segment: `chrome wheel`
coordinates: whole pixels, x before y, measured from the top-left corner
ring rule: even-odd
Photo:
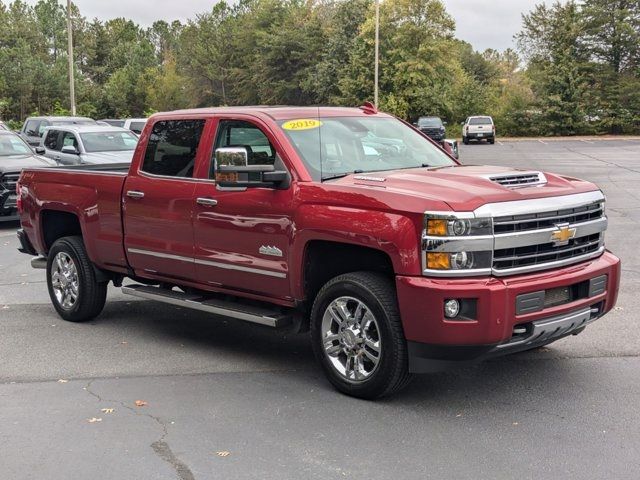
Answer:
[[[51,270],[51,283],[57,303],[65,310],[71,310],[76,304],[78,300],[79,290],[79,280],[76,266],[72,258],[66,252],[58,252],[54,259]]]
[[[381,356],[381,336],[377,320],[367,305],[356,298],[343,296],[333,300],[324,312],[321,328],[323,349],[333,368],[343,377],[351,383],[357,383],[367,380],[376,370],[379,364]]]

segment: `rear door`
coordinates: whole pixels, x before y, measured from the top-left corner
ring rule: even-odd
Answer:
[[[194,191],[197,183],[193,178],[194,167],[203,153],[199,147],[202,139],[206,120],[201,118],[176,120],[158,120],[152,127],[143,159],[136,172],[131,172],[125,183],[124,190],[123,210],[126,251],[129,263],[138,275],[146,277],[195,281],[192,220]]]
[[[209,152],[207,180],[196,184],[194,208],[195,265],[198,280],[202,284],[284,299],[290,299],[289,256],[289,240],[293,234],[292,216],[294,210],[292,188],[281,190],[273,188],[221,189],[216,187],[213,154],[216,148],[230,146],[246,146],[250,152],[249,164],[275,164],[277,170],[285,169],[281,150],[268,128],[257,120],[244,117],[232,118],[221,118],[218,123],[214,146]]]

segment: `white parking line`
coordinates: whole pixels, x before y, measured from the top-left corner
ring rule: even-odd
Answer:
[[[498,144],[501,146],[503,146],[503,143],[499,141],[498,140]]]
[[[538,142],[539,142],[546,145],[547,143],[539,139],[538,138]]]
[[[580,139],[581,142],[592,144],[594,143],[593,141],[589,141],[584,139]]]

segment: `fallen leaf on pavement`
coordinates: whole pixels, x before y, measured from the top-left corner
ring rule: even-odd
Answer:
[[[64,379],[60,379],[59,378],[58,383],[68,383],[68,380]]]
[[[230,455],[230,452],[228,451],[220,451],[216,452],[216,454],[221,457],[226,457]]]
[[[94,423],[103,421],[102,420],[102,418],[98,418],[94,417],[93,418],[86,420],[90,423]]]
[[[135,404],[137,407],[147,406],[147,402],[142,400],[137,400],[136,399]]]
[[[114,408],[104,408],[100,410],[102,411],[100,412],[107,413],[109,414],[114,412]]]

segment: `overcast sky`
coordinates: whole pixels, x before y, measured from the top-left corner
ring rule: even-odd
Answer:
[[[531,10],[537,2],[541,4],[541,0],[443,0],[449,13],[455,18],[457,26],[457,37],[471,43],[477,51],[489,48],[501,50],[514,46],[512,37],[520,29],[522,13]],[[116,17],[126,17],[144,25],[150,25],[157,19],[169,20],[194,18],[196,14],[208,11],[216,1],[212,0],[73,0],[84,16],[90,19],[97,17],[103,20]],[[27,0],[31,3],[36,3],[36,0]]]

